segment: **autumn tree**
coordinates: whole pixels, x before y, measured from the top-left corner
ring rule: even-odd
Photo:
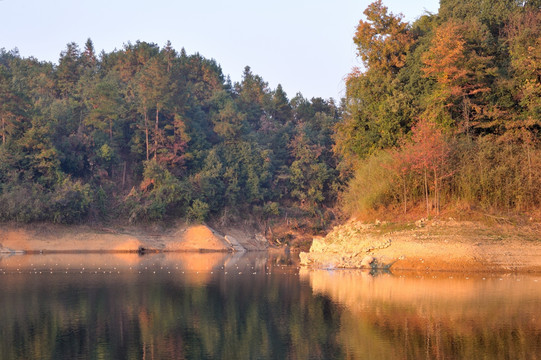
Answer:
[[[403,15],[395,15],[388,12],[388,8],[383,5],[382,0],[377,0],[369,5],[364,12],[366,19],[360,21],[353,41],[357,45],[358,53],[367,69],[378,70],[395,74],[405,65],[407,53],[413,42],[413,38],[409,31],[408,23],[402,21]]]
[[[155,110],[154,133],[153,132],[154,143],[153,148],[154,158],[157,158],[157,154],[162,135],[160,131],[159,120],[161,111],[168,100],[169,88],[169,79],[167,75],[167,65],[160,56],[154,56],[142,70],[139,75],[138,83],[139,87],[139,92],[144,109],[146,112],[150,106],[153,106]],[[147,139],[147,148],[148,146],[148,122],[145,126],[145,128]]]
[[[425,191],[425,196],[427,207],[427,215],[429,215],[429,186],[428,182],[429,172],[432,176],[434,200],[434,205],[437,214],[439,214],[441,201],[440,197],[442,180],[449,175],[447,171],[449,152],[449,148],[442,131],[435,123],[424,120],[420,120],[412,129],[412,141],[413,151],[406,149],[406,152],[414,153],[415,157],[412,160],[413,167],[420,172],[423,176]]]
[[[405,142],[402,146],[389,150],[391,156],[391,160],[388,165],[384,163],[383,166],[393,172],[400,183],[402,195],[403,213],[406,214],[408,210],[408,195],[411,191],[412,183],[412,179],[415,175],[414,168],[415,163],[414,159],[415,159],[414,147],[409,144],[409,142]]]
[[[482,28],[481,24],[475,22],[467,24],[458,22],[453,19],[439,26],[436,30],[429,49],[422,58],[424,75],[436,82],[436,87],[427,100],[427,106],[424,115],[432,120],[448,126],[455,122],[459,123],[462,131],[468,133],[471,127],[482,127],[481,121],[491,120],[487,114],[487,107],[483,95],[490,92],[490,78],[494,75],[496,70],[491,63],[493,57],[483,54],[483,49],[475,49],[474,44],[468,43],[466,36],[466,28]],[[475,38],[482,38],[483,34]]]
[[[363,63],[364,69],[356,68],[346,77],[346,111],[344,121],[338,125],[336,137],[336,151],[347,159],[358,156],[366,156],[378,149],[395,145],[402,135],[408,128],[410,121],[408,106],[409,101],[402,90],[403,84],[397,76],[406,63],[407,56],[413,43],[413,37],[407,23],[402,21],[402,15],[393,15],[379,0],[369,5],[364,12],[366,19],[360,21],[353,41],[357,46],[357,52]]]
[[[429,217],[432,206],[436,211],[438,215],[441,207],[441,193],[443,180],[451,175],[449,169],[450,148],[446,138],[440,126],[430,121],[424,120],[420,120],[413,126],[411,139],[405,140],[401,146],[389,151],[391,158],[390,162],[381,164],[386,168],[389,169],[399,181],[402,194],[403,212],[407,213],[407,197],[416,183],[422,183],[427,215]],[[420,176],[422,180],[419,182],[414,179]],[[432,193],[432,205],[430,203],[430,193]]]

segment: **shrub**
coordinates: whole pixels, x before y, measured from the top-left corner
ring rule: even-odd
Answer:
[[[68,176],[57,186],[54,193],[51,198],[51,206],[53,221],[59,223],[73,223],[82,220],[87,214],[92,200],[90,188],[89,184],[83,184],[78,180],[74,182]]]
[[[163,220],[168,216],[174,214],[183,214],[187,205],[191,199],[191,189],[188,182],[179,180],[166,169],[155,161],[152,160],[145,163],[144,176],[140,192],[135,190],[128,197],[125,202],[129,214],[130,222],[141,221],[146,221]]]
[[[188,208],[187,215],[188,220],[194,222],[201,223],[205,221],[209,213],[209,205],[206,203],[198,199],[197,199],[192,202],[192,205]]]
[[[20,184],[6,189],[0,196],[0,219],[4,221],[15,221],[28,223],[34,221],[52,220],[49,202],[50,193],[45,192],[39,184]]]
[[[372,155],[358,164],[353,176],[350,180],[343,196],[343,203],[345,211],[350,214],[354,214],[358,213],[381,206],[385,206],[397,201],[400,191],[393,172],[388,170],[392,161],[391,155],[386,152],[382,151]]]
[[[437,198],[431,205],[438,209],[438,191],[447,204],[458,202],[490,211],[520,212],[529,210],[541,204],[541,148],[534,142],[526,142],[519,138],[505,140],[501,137],[486,136],[475,139],[467,137],[456,137],[450,144],[449,158],[444,161],[438,160],[440,165],[437,192],[435,183],[424,183],[422,172],[417,171],[414,160],[423,152],[413,148],[411,156],[406,152],[407,148],[398,149],[392,152],[379,152],[359,162],[343,196],[343,203],[346,211],[351,214],[359,213],[371,209],[376,209],[381,206],[394,206],[402,202],[404,211],[407,211],[406,202],[417,203],[424,198],[428,205],[427,189],[432,198]],[[428,172],[433,181],[435,175]]]
[[[517,211],[526,210],[541,203],[541,150],[534,147],[528,147],[524,144],[513,142],[498,142],[492,137],[488,136],[473,142],[464,139],[458,142],[454,155],[456,172],[452,179],[452,190],[455,197],[486,209],[500,209],[510,211]]]

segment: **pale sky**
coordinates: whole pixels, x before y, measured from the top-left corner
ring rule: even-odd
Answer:
[[[82,49],[87,38],[91,38],[97,52],[121,49],[125,43],[139,40],[155,43],[162,48],[169,39],[178,52],[183,46],[188,54],[199,53],[207,58],[213,58],[220,64],[225,75],[230,75],[232,81],[240,81],[244,67],[249,64],[253,73],[261,76],[273,90],[280,82],[290,98],[300,91],[307,98],[318,97],[338,99],[344,95],[344,78],[354,66],[360,65],[352,38],[363,11],[373,0],[266,0],[193,0],[189,1],[151,0],[0,0],[0,47],[9,50],[17,47],[22,57],[32,56],[40,60],[56,62],[68,42],[76,42]],[[394,14],[402,13],[409,22],[428,12],[437,13],[439,0],[382,0]]]

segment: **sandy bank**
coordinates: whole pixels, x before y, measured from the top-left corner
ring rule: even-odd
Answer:
[[[300,254],[302,265],[319,268],[388,268],[394,272],[405,270],[424,271],[438,270],[447,271],[524,271],[541,272],[541,225],[531,224],[527,226],[489,225],[473,222],[457,222],[449,219],[448,221],[426,221],[415,224],[365,224],[355,221],[351,221],[344,225],[336,227],[324,238],[315,238],[309,252]]]
[[[149,228],[95,228],[87,226],[66,226],[47,224],[35,224],[22,226],[10,224],[0,224],[0,253],[62,252],[126,252],[149,251],[168,252],[191,251],[216,252],[240,252],[248,250],[264,250],[267,246],[266,241],[262,241],[259,235],[238,231],[234,233],[221,233],[205,225],[195,225],[181,224],[167,229]]]

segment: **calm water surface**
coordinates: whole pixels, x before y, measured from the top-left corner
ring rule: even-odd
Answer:
[[[314,271],[298,268],[289,258],[264,254],[229,255],[228,254],[160,254],[140,256],[131,254],[37,255],[0,257],[0,359],[320,359],[541,359],[541,277],[521,275],[453,274],[446,273],[414,274],[374,274],[358,271]]]

